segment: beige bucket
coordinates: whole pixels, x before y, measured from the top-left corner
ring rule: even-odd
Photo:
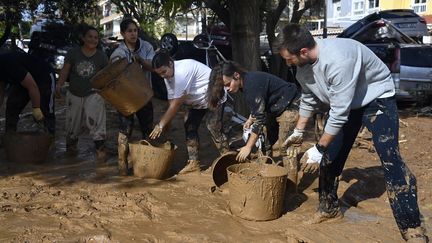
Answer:
[[[229,206],[232,213],[241,218],[248,220],[261,221],[277,219],[281,216],[283,208],[283,203],[285,194],[287,175],[288,172],[286,168],[271,164],[248,163],[231,165],[227,168],[228,176],[229,200]]]
[[[149,142],[145,140],[129,142],[129,152],[130,156],[129,160],[132,162],[133,168],[133,172],[135,176],[144,178],[163,179],[167,177],[173,161],[177,147],[172,142],[167,142],[158,146],[152,146]]]
[[[120,59],[110,64],[95,75],[91,81],[93,86],[104,99],[125,116],[131,115],[140,109],[150,101],[153,95],[153,92],[150,85],[150,82],[145,75],[140,65],[136,62],[128,63],[126,59]]]
[[[53,138],[47,133],[35,132],[7,132],[5,136],[4,143],[7,157],[10,162],[25,163],[41,163],[47,160],[50,148],[53,142]]]

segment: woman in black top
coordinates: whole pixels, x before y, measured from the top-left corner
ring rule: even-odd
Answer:
[[[293,129],[297,118],[297,112],[288,110],[289,107],[297,97],[299,93],[295,84],[283,80],[274,75],[268,73],[255,71],[247,71],[237,63],[232,61],[227,61],[219,64],[213,69],[210,78],[210,85],[208,91],[208,97],[209,107],[216,107],[223,95],[224,91],[224,86],[230,94],[242,91],[250,111],[249,119],[244,124],[245,129],[252,129],[246,145],[241,148],[236,158],[240,161],[245,160],[249,155],[252,149],[264,127],[266,127],[268,141],[270,145],[274,145],[280,135],[280,141],[285,141],[289,131]],[[281,157],[286,158],[286,148],[280,147]]]

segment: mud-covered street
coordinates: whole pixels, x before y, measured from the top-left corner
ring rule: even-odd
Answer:
[[[299,187],[301,192],[294,196],[286,196],[283,214],[279,219],[263,222],[247,221],[231,215],[228,209],[228,195],[226,191],[211,191],[213,182],[209,168],[218,154],[205,127],[201,127],[201,156],[204,167],[202,172],[182,175],[175,175],[185,164],[187,157],[181,116],[177,116],[172,128],[171,136],[178,149],[170,177],[166,180],[141,179],[131,176],[117,176],[116,138],[118,130],[117,113],[110,108],[107,116],[109,160],[107,164],[97,164],[94,157],[94,150],[91,138],[87,135],[80,137],[78,157],[65,154],[65,140],[64,127],[65,111],[60,100],[57,106],[57,130],[55,148],[48,161],[39,165],[7,163],[4,148],[0,149],[0,242],[274,242],[403,242],[390,209],[378,156],[363,142],[352,151],[342,176],[338,194],[342,202],[345,218],[336,221],[314,225],[305,223],[315,211],[318,199],[316,178],[301,178]],[[419,204],[429,237],[432,229],[432,172],[431,157],[432,117],[418,116],[415,112],[401,111],[400,147],[403,158],[417,178]],[[161,116],[167,104],[155,101],[155,119]],[[31,116],[23,118],[23,124],[30,121]]]

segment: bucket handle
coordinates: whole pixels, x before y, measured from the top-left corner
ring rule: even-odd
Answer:
[[[261,155],[263,156],[259,156],[258,159],[263,158],[265,158],[270,159],[273,165],[279,165],[281,162],[280,161],[276,163],[272,157],[265,155]]]
[[[151,143],[144,139],[142,139],[142,141],[141,139],[139,143],[143,145],[153,146]]]

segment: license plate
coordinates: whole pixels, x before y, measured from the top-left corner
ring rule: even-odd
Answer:
[[[400,23],[395,25],[398,27],[401,28],[415,28],[416,24],[412,23]]]

